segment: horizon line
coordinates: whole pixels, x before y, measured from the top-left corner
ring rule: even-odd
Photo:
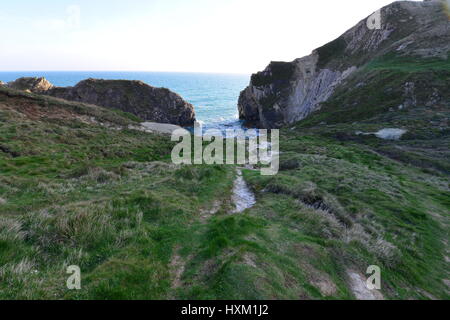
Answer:
[[[146,70],[0,70],[0,73],[17,72],[119,72],[132,72],[155,73],[186,73],[209,74],[219,74],[240,75],[251,75],[253,72],[235,72],[213,71],[168,71]]]

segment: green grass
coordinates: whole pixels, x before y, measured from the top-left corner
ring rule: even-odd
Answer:
[[[436,297],[449,298],[443,281],[448,275],[444,260],[445,248],[443,242],[448,236],[448,186],[447,179],[425,174],[418,168],[408,167],[372,152],[356,143],[339,144],[332,140],[290,131],[282,143],[283,156],[288,159],[296,159],[299,167],[295,169],[283,171],[275,177],[262,177],[252,172],[247,174],[247,179],[256,190],[264,190],[258,202],[264,201],[264,209],[258,213],[267,216],[271,221],[288,225],[317,245],[335,254],[334,259],[340,261],[343,256],[347,266],[354,264],[362,272],[370,263],[382,266],[385,292],[394,298],[423,297],[416,289],[420,288]],[[319,215],[313,211],[307,215],[301,204],[311,204],[319,201],[327,213]],[[292,203],[282,206],[280,202],[283,198]],[[339,270],[333,272],[339,275]]]
[[[449,198],[445,135],[417,130],[411,133],[410,140],[383,143],[372,137],[355,138],[348,130],[377,130],[380,123],[361,123],[354,127],[347,124],[301,127],[281,131],[281,172],[273,177],[261,176],[258,171],[244,170],[244,176],[256,195],[258,204],[242,213],[232,215],[230,199],[235,173],[234,166],[179,166],[171,164],[170,153],[173,145],[167,137],[126,129],[133,121],[127,116],[90,106],[52,102],[56,111],[71,110],[78,114],[94,116],[119,126],[121,131],[74,119],[29,118],[19,107],[7,108],[12,98],[0,95],[0,212],[0,299],[354,299],[346,273],[350,268],[364,274],[368,266],[375,264],[382,268],[383,294],[386,299],[435,298],[448,299],[448,290],[442,280],[449,278],[444,257],[447,253]],[[66,287],[68,265],[79,265],[82,272],[82,291],[69,291]],[[41,103],[42,96],[13,93],[14,102]],[[430,153],[420,149],[430,144]],[[411,158],[413,154],[422,158],[421,162]],[[396,158],[391,153],[399,148]]]
[[[295,70],[295,64],[287,62],[282,62],[272,61],[269,67],[270,69],[270,74],[265,74],[261,72],[252,75],[251,81],[254,86],[262,86],[274,83],[275,82],[277,86],[283,87],[287,85]]]
[[[48,98],[9,90],[2,100],[0,131],[2,151],[0,155],[0,195],[2,202],[0,208],[0,275],[1,281],[0,299],[59,299],[63,298],[84,299],[130,299],[134,298],[155,299],[168,297],[171,286],[169,263],[174,246],[190,236],[189,223],[198,218],[203,207],[208,208],[213,199],[227,197],[232,185],[233,170],[227,167],[209,166],[179,167],[169,163],[172,145],[168,137],[126,129],[112,130],[100,125],[88,124],[72,119],[51,119],[45,116],[38,121],[22,115],[27,111],[17,107],[29,103],[37,105]],[[65,103],[58,104],[58,100],[50,99],[59,112],[72,111],[79,115],[86,114],[121,126],[133,123],[128,116],[92,106]],[[83,273],[83,291],[71,293],[65,287],[66,267],[72,264],[80,265]]]
[[[405,57],[401,57],[393,55],[389,55],[373,60],[366,65],[367,70],[392,70],[411,73],[415,72],[434,71],[441,70],[450,71],[450,63],[449,56],[447,59],[433,58],[424,58],[411,56]]]
[[[344,37],[340,37],[332,41],[321,47],[316,50],[318,55],[319,55],[318,68],[323,68],[331,61],[337,57],[339,57],[344,53],[347,46],[346,39],[345,41]]]

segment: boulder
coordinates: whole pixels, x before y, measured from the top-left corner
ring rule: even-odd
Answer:
[[[49,81],[42,77],[24,77],[8,83],[8,87],[18,90],[28,90],[32,92],[39,93],[41,93],[50,89],[54,87],[53,86]]]
[[[379,130],[379,131],[375,133],[375,136],[381,139],[386,140],[399,140],[407,131],[407,130],[395,128],[387,128],[385,129]]]

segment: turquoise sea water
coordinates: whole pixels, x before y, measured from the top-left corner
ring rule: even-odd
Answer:
[[[248,85],[250,75],[223,74],[189,73],[149,72],[0,72],[0,80],[4,82],[9,82],[21,77],[44,77],[57,86],[72,86],[80,81],[88,78],[111,79],[140,80],[150,85],[157,87],[164,87],[178,93],[186,100],[195,106],[197,120],[203,124],[205,129],[216,128],[220,129],[235,128],[241,127],[241,123],[238,119],[237,103],[240,92]]]

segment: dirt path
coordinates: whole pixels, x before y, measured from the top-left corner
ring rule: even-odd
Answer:
[[[237,169],[237,175],[234,183],[231,200],[232,204],[235,208],[230,213],[240,213],[256,204],[256,199],[254,193],[252,192],[243,178],[241,169]],[[182,278],[186,265],[186,260],[181,257],[179,253],[180,247],[176,247],[170,263],[170,268],[172,276],[172,289],[176,289],[182,287]],[[218,212],[223,204],[221,200],[216,200],[213,204],[211,208],[201,211],[200,220],[203,224],[212,216]]]
[[[182,257],[178,254],[179,248],[180,247],[177,247],[173,256],[170,264],[170,268],[172,272],[173,276],[172,283],[172,288],[174,289],[178,288],[182,286],[182,283],[181,278],[184,272],[185,268],[185,264],[186,264]]]

